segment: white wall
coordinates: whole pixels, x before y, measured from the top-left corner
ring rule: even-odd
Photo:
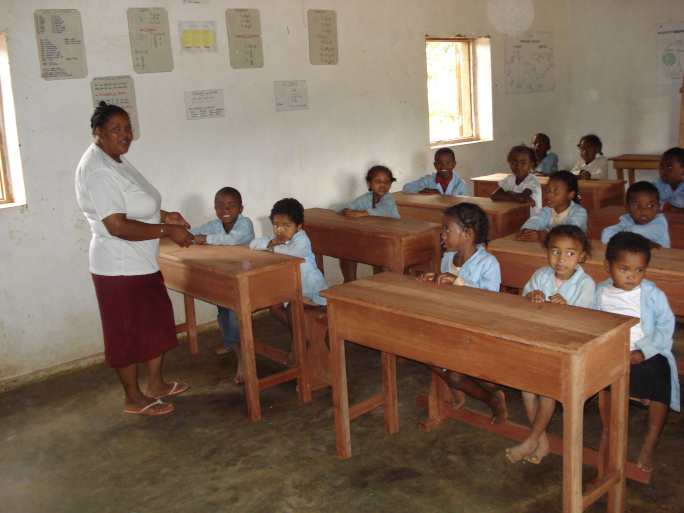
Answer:
[[[620,98],[639,101],[659,139],[675,139],[670,111],[679,100],[674,87],[658,88],[638,69],[629,69],[623,46],[654,46],[650,21],[657,21],[652,12],[670,12],[680,22],[676,1],[631,2],[631,36],[618,39],[600,36],[606,71],[597,85],[601,100],[585,105],[579,85],[593,76],[580,62],[577,47],[588,53],[600,27],[607,24],[610,35],[620,32],[621,2],[576,2],[536,0],[532,31],[554,31],[557,88],[551,92],[506,96],[503,77],[505,35],[497,32],[487,17],[487,3],[464,0],[317,0],[246,0],[237,3],[219,0],[203,5],[182,5],[179,1],[150,4],[167,6],[174,46],[174,71],[167,73],[139,75],[132,71],[126,14],[128,7],[145,7],[144,1],[120,0],[116,2],[7,0],[0,4],[0,30],[7,32],[26,186],[27,208],[0,209],[0,381],[102,352],[102,339],[94,293],[86,263],[90,233],[73,195],[73,175],[78,159],[91,141],[88,122],[93,109],[89,85],[93,77],[128,74],[134,77],[142,137],[131,146],[129,158],[162,193],[165,209],[179,210],[195,226],[213,217],[213,193],[225,184],[237,187],[243,194],[246,214],[254,220],[259,236],[268,232],[267,215],[274,201],[286,195],[298,198],[306,207],[327,206],[351,199],[364,191],[363,174],[370,165],[383,162],[394,170],[400,185],[432,169],[428,137],[424,36],[491,35],[493,90],[494,141],[455,147],[459,173],[465,178],[506,170],[506,150],[541,130],[549,134],[563,162],[569,162],[576,133],[594,129],[605,138],[607,151],[626,151],[631,142],[635,151],[659,150],[668,144],[644,142],[640,131],[629,140],[611,135],[629,129],[627,121],[634,114]],[[44,81],[40,78],[32,13],[37,8],[74,8],[81,11],[89,75],[83,80]],[[231,6],[260,8],[266,65],[262,69],[232,70],[228,61],[224,11]],[[337,10],[340,54],[338,66],[311,66],[308,62],[306,10],[312,8]],[[205,55],[180,55],[177,40],[177,21],[216,21],[220,53]],[[223,88],[227,116],[221,119],[185,121],[183,91]],[[273,80],[307,79],[309,111],[275,113]],[[200,322],[212,319],[214,308],[200,308]],[[645,62],[653,52],[638,48]],[[178,298],[174,296],[177,313],[182,314]]]

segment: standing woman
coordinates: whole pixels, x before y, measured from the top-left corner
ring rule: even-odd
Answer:
[[[192,245],[193,237],[187,230],[190,226],[179,213],[160,210],[161,195],[124,157],[134,137],[129,115],[120,107],[100,102],[90,119],[94,141],[82,156],[76,171],[76,194],[78,203],[90,225],[93,234],[89,251],[89,265],[98,301],[103,329],[106,362],[116,370],[125,392],[124,413],[158,415],[172,412],[173,404],[161,402],[160,398],[181,393],[188,389],[187,384],[164,382],[162,375],[163,354],[177,345],[173,309],[157,261],[160,238],[168,237],[181,247]],[[145,394],[139,389],[137,364],[142,362],[146,365],[148,377],[148,387]]]

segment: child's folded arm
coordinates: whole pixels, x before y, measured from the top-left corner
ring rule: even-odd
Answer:
[[[628,223],[623,220],[621,215],[618,225],[610,226],[604,229],[601,234],[601,243],[606,245],[614,235],[623,231],[628,227]]]
[[[249,245],[250,249],[255,250],[267,250],[269,242],[275,237],[271,236],[269,237],[255,238]]]
[[[250,220],[245,218],[241,218],[239,223],[237,223],[229,233],[215,233],[207,235],[207,244],[216,245],[249,245],[255,237],[253,226]]]
[[[376,216],[398,218],[400,217],[398,212],[394,198],[391,194],[387,193],[382,198],[380,202],[373,208],[372,206],[366,210],[371,216]]]
[[[418,193],[429,186],[428,181],[425,176],[414,181],[407,183],[403,186],[402,191],[408,193]]]
[[[273,251],[276,253],[304,258],[312,253],[311,244],[307,236],[299,236],[295,235],[287,244],[282,244],[273,246]]]

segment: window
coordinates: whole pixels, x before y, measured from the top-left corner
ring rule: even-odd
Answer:
[[[489,38],[450,38],[426,37],[427,88],[428,92],[430,143],[432,147],[449,145],[486,139],[491,139],[491,76],[489,46]]]
[[[11,85],[9,61],[5,34],[0,33],[0,208],[13,205],[25,204],[25,193],[21,167],[21,162],[14,104]]]

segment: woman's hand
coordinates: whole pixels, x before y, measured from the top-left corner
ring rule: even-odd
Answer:
[[[538,290],[533,290],[524,297],[528,298],[531,302],[536,303],[543,303],[545,300],[545,295],[542,291]]]
[[[163,227],[164,231],[164,236],[168,237],[175,243],[181,247],[188,247],[193,244],[194,235],[189,232],[186,228],[180,225],[176,224],[168,224]]]
[[[176,212],[171,212],[161,211],[160,216],[163,224],[168,224],[179,225],[187,229],[191,228],[191,224],[187,223],[180,213]]]

